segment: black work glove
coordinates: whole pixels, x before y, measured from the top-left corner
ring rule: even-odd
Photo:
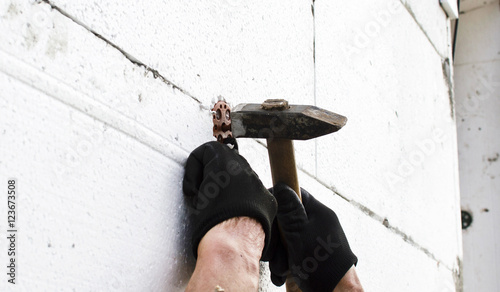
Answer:
[[[288,272],[303,292],[311,291],[318,292],[332,292],[341,279],[352,266],[357,263],[357,258],[352,252],[335,212],[324,205],[303,189],[301,189],[303,206],[294,190],[283,184],[277,184],[271,191],[278,201],[278,212],[273,227],[274,254],[270,261],[271,281],[278,286],[284,285]],[[286,246],[280,239],[280,233],[275,231],[278,224],[281,228]]]
[[[183,184],[183,191],[188,205],[189,219],[193,229],[192,242],[194,256],[197,258],[197,250],[202,237],[213,227],[221,222],[234,217],[246,216],[254,218],[261,223],[265,234],[265,245],[262,260],[268,260],[266,256],[271,236],[271,226],[277,210],[277,204],[275,199],[264,186],[256,174],[245,159],[237,153],[237,146],[232,150],[226,145],[214,141],[203,144],[194,150],[189,156],[186,163]]]

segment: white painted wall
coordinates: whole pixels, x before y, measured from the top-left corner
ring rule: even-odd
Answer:
[[[221,95],[233,103],[260,102],[267,98],[286,98],[292,103],[314,104],[348,116],[348,125],[337,134],[295,144],[301,184],[337,212],[359,260],[358,272],[367,291],[455,291],[460,282],[461,242],[456,133],[449,74],[443,68],[450,55],[449,23],[438,2],[365,0],[361,2],[301,1],[151,1],[146,5],[133,1],[33,1],[11,0],[0,2],[0,158],[0,178],[17,177],[19,182],[19,283],[14,287],[2,280],[5,290],[30,291],[76,290],[91,291],[183,291],[194,265],[190,253],[181,188],[182,166],[189,152],[201,143],[212,139],[209,110],[213,99]],[[241,151],[269,187],[271,183],[265,146],[254,140],[240,140]],[[270,283],[264,267],[261,291],[279,290]],[[6,252],[0,252],[0,263],[7,261]],[[0,218],[5,218],[6,208],[2,202]]]
[[[500,123],[500,1],[466,11],[460,16],[455,66],[455,73],[457,104],[458,143],[460,167],[461,204],[463,209],[471,213],[473,218],[472,226],[463,231],[464,260],[463,264],[464,284],[464,291],[500,291],[499,279],[500,271],[498,264],[500,260],[500,237],[497,230],[500,222],[500,164],[499,160],[500,146],[500,138],[499,133]]]

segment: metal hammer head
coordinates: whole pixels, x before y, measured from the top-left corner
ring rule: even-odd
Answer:
[[[262,104],[240,104],[233,108],[231,112],[231,126],[232,134],[235,138],[240,137],[265,138],[280,138],[294,140],[306,140],[335,132],[342,128],[347,122],[347,118],[341,115],[310,105],[290,105],[284,100],[267,100]]]

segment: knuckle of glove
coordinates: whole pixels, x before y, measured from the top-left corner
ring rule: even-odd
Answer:
[[[289,187],[282,183],[276,185],[271,189],[273,195],[276,199],[278,203],[278,213],[283,214],[293,213],[298,210],[302,208],[302,205],[296,193]]]
[[[287,228],[291,229],[285,232],[285,236],[287,245],[289,260],[290,271],[292,276],[303,291],[327,291],[331,292],[352,265],[357,263],[357,258],[351,250],[345,235],[335,212],[315,199],[315,198],[304,190],[301,189],[307,215],[306,221],[298,223],[289,218],[288,224],[295,222],[297,226],[289,225]],[[282,226],[283,222],[279,216],[279,210],[278,215],[278,220]],[[297,234],[290,238],[289,234]],[[278,204],[284,201],[278,199]]]
[[[274,285],[278,286],[282,286],[286,281],[286,276],[281,276],[271,273],[271,280]]]

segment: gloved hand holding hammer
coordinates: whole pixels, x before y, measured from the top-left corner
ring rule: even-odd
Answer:
[[[322,204],[303,189],[303,206],[293,190],[282,184],[276,185],[272,191],[273,195],[264,187],[245,159],[234,150],[223,144],[215,142],[209,142],[199,147],[192,152],[187,161],[183,186],[194,231],[192,240],[194,253],[197,258],[196,268],[186,291],[248,291],[257,291],[259,275],[259,259],[269,260],[273,284],[283,285],[287,275],[291,275],[302,291],[328,292],[335,291],[363,291],[353,266],[357,262],[357,258],[351,251],[341,226],[334,212]],[[282,229],[284,240],[280,240],[280,234],[277,225]],[[275,225],[271,228],[273,220]]]
[[[273,283],[280,286],[286,282],[287,292],[332,292],[363,291],[354,269],[357,259],[351,250],[336,214],[318,201],[306,191],[299,188],[292,139],[305,140],[337,131],[345,125],[347,119],[340,115],[312,106],[290,105],[284,100],[267,100],[262,104],[241,104],[231,110],[226,102],[221,100],[213,107],[214,135],[220,143],[214,142],[205,143],[193,151],[187,159],[183,187],[194,232],[192,237],[193,251],[197,261],[195,270],[186,291],[257,291],[259,274],[259,260],[269,260]],[[234,137],[266,138],[274,186],[271,192],[265,189],[261,181],[245,159],[238,154]],[[233,150],[223,143],[229,142],[235,146]]]

